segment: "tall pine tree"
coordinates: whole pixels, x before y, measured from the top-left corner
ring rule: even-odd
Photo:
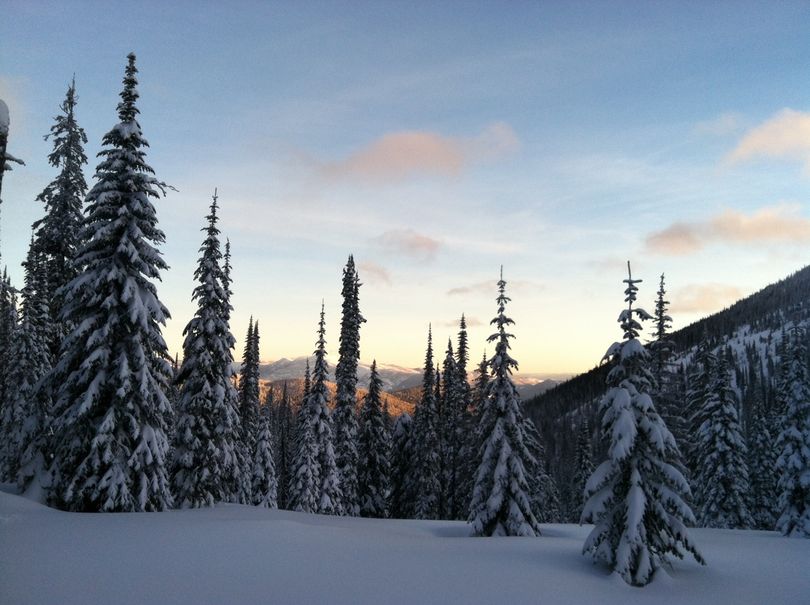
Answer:
[[[428,341],[425,360],[421,398],[416,407],[413,430],[413,437],[415,444],[415,458],[413,471],[414,491],[415,500],[413,513],[416,519],[438,519],[440,511],[441,485],[440,473],[441,463],[441,446],[438,432],[439,424],[439,411],[435,393],[436,383],[436,375],[433,361],[432,332],[429,328]]]
[[[417,454],[413,431],[413,418],[405,411],[397,419],[392,430],[391,443],[389,515],[392,518],[411,518],[414,514],[416,495],[416,489],[415,463]]]
[[[528,473],[536,463],[526,444],[524,422],[519,395],[511,376],[512,371],[518,367],[517,361],[511,357],[509,340],[515,337],[506,330],[515,322],[505,315],[506,306],[510,300],[506,295],[506,282],[502,273],[498,282],[497,315],[490,323],[496,327],[496,331],[487,341],[496,343],[495,353],[488,363],[491,374],[483,407],[479,428],[482,441],[478,455],[479,465],[477,469],[470,508],[469,522],[473,525],[473,532],[479,536],[534,536],[539,534],[539,524],[531,503]]]
[[[207,218],[206,235],[200,250],[200,256],[194,276],[198,284],[191,295],[197,304],[197,311],[184,329],[183,361],[177,373],[176,381],[179,386],[172,466],[172,483],[177,506],[183,508],[210,506],[218,502],[239,501],[238,486],[241,482],[233,480],[244,472],[238,454],[241,438],[237,413],[233,404],[236,394],[232,379],[232,350],[234,343],[228,320],[230,312],[217,224],[217,197],[215,192]]]
[[[388,511],[387,499],[390,479],[389,452],[390,448],[389,436],[385,423],[381,401],[382,382],[378,374],[376,360],[372,362],[368,393],[364,399],[360,417],[358,481],[359,489],[360,512],[363,517],[386,518]]]
[[[749,506],[753,521],[753,528],[764,530],[771,530],[775,527],[778,502],[773,495],[778,494],[777,481],[776,461],[778,456],[776,449],[776,438],[771,427],[771,420],[760,397],[755,404],[751,423],[748,428],[748,465],[750,481]]]
[[[129,54],[118,111],[119,123],[105,135],[94,186],[87,197],[88,209],[79,238],[82,243],[75,262],[79,273],[64,290],[66,303],[62,318],[74,327],[63,342],[56,370],[59,388],[56,395],[54,488],[51,497],[58,506],[77,511],[139,511],[162,510],[172,505],[167,466],[166,418],[173,412],[165,394],[170,371],[166,347],[160,329],[170,315],[157,296],[154,282],[166,265],[156,246],[164,241],[150,197],[156,199],[166,186],[155,177],[145,158],[146,144],[138,120],[135,54]]]
[[[677,467],[678,450],[673,437],[656,411],[650,394],[654,385],[649,354],[638,340],[641,320],[652,319],[643,309],[634,307],[639,280],[633,280],[628,261],[628,278],[624,280],[626,309],[618,317],[625,340],[613,344],[604,356],[612,365],[607,380],[608,390],[600,404],[603,437],[609,442],[607,459],[596,470],[586,485],[586,502],[581,521],[595,524],[583,547],[583,553],[607,564],[629,584],[643,586],[650,582],[655,571],[667,562],[668,554],[681,559],[686,551],[702,563],[703,559],[688,535],[685,523],[695,521],[685,499],[689,494],[688,484]]]

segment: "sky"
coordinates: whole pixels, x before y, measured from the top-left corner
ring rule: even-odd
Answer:
[[[682,327],[805,266],[810,255],[810,71],[810,6],[805,2],[342,2],[52,2],[4,0],[0,25],[0,96],[10,107],[9,151],[27,162],[4,177],[0,215],[0,251],[17,285],[32,223],[43,211],[35,197],[56,174],[46,161],[51,144],[44,139],[74,73],[79,99],[77,115],[89,138],[87,177],[90,184],[102,137],[113,125],[127,52],[138,54],[140,125],[151,146],[147,158],[158,177],[177,188],[156,204],[168,265],[157,291],[173,316],[164,331],[171,352],[182,350],[182,329],[193,314],[193,274],[210,196],[218,188],[222,233],[232,241],[235,310],[232,321],[239,356],[250,315],[260,320],[262,360],[302,356],[313,351],[321,300],[326,304],[328,351],[337,352],[342,268],[353,253],[361,275],[362,360],[416,367],[422,364],[429,323],[441,356],[462,312],[469,320],[472,358],[478,360],[487,346],[501,264],[511,300],[507,313],[515,320],[513,352],[522,373],[565,374],[590,370],[621,333],[617,323],[628,259],[640,284],[640,302],[651,311],[660,274],[665,273],[674,326]]]

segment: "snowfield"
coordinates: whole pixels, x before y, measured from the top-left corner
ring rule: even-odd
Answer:
[[[810,604],[810,540],[787,539],[770,532],[696,529],[692,535],[708,562],[708,568],[683,560],[644,588],[633,588],[579,554],[589,526],[545,525],[540,538],[469,538],[469,527],[463,523],[336,518],[234,505],[166,513],[82,514],[60,512],[0,490],[0,602],[4,605],[221,604],[371,603],[384,605],[465,603],[615,605],[631,603],[706,604]]]

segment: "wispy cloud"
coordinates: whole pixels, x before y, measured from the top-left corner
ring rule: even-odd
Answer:
[[[397,256],[403,256],[420,261],[433,261],[441,247],[441,242],[438,240],[410,229],[390,230],[371,240],[377,246],[385,253]]]
[[[729,112],[730,113],[724,113],[712,119],[699,122],[694,127],[695,132],[702,135],[721,136],[727,136],[735,133],[742,127],[742,118],[741,114]]]
[[[469,317],[465,316],[465,321],[468,328],[477,327],[483,325],[482,321],[476,317]],[[459,324],[460,318],[453,319],[443,322],[442,326],[449,328],[457,328]]]
[[[490,295],[494,296],[497,292],[497,280],[488,280],[451,288],[445,293],[449,296],[472,295]],[[526,292],[531,291],[536,292],[544,290],[544,285],[536,282],[525,280],[508,280],[507,287],[507,295],[510,291],[521,292]]]
[[[317,168],[322,176],[333,179],[352,179],[373,182],[399,182],[412,177],[429,176],[451,177],[458,176],[473,163],[493,160],[518,149],[520,145],[517,135],[507,123],[497,122],[488,126],[478,135],[471,137],[454,137],[428,131],[402,131],[385,134],[344,158],[334,162],[323,162]]]
[[[810,220],[800,215],[801,207],[797,204],[780,204],[762,208],[749,215],[733,210],[726,210],[718,215],[702,222],[681,222],[675,223],[663,230],[653,233],[646,238],[646,247],[649,252],[668,255],[685,255],[694,253],[713,243],[741,244],[764,243],[803,243],[810,242]]]
[[[759,157],[781,158],[796,161],[803,163],[805,172],[810,174],[810,113],[787,109],[783,109],[765,122],[747,132],[726,158],[727,164],[734,164]]]
[[[710,313],[718,311],[734,303],[744,295],[743,291],[733,285],[714,283],[706,284],[691,284],[678,289],[672,294],[671,310],[675,313]]]
[[[358,271],[363,281],[379,285],[384,285],[388,286],[392,284],[391,276],[388,270],[383,266],[373,262],[367,261],[363,261],[358,264]]]

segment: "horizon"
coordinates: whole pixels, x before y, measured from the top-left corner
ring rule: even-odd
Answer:
[[[666,273],[674,329],[682,328],[804,267],[810,247],[810,216],[806,203],[810,148],[810,84],[801,63],[786,58],[810,51],[803,3],[696,5],[684,12],[674,3],[604,5],[559,3],[513,8],[483,4],[460,13],[452,4],[405,8],[392,3],[356,3],[341,10],[327,3],[275,4],[237,3],[243,10],[206,3],[146,4],[121,29],[116,10],[100,11],[94,2],[64,6],[54,2],[12,2],[0,30],[0,95],[11,108],[9,152],[27,162],[4,176],[0,220],[0,254],[19,287],[30,226],[44,211],[35,198],[56,173],[46,162],[52,143],[44,140],[71,78],[76,74],[79,124],[87,130],[87,180],[90,187],[102,136],[113,126],[127,51],[138,54],[140,123],[151,146],[146,157],[158,177],[179,189],[156,202],[167,265],[157,292],[173,316],[163,331],[171,353],[182,352],[182,329],[192,315],[193,272],[211,193],[218,187],[222,236],[230,238],[233,250],[235,357],[239,360],[250,315],[260,320],[262,359],[305,357],[314,347],[320,300],[326,299],[327,350],[337,355],[342,267],[354,253],[361,277],[361,359],[410,368],[421,368],[429,323],[433,325],[435,356],[440,359],[462,313],[469,319],[471,367],[480,358],[495,310],[497,268],[503,264],[521,374],[575,375],[591,370],[621,333],[617,324],[627,259],[640,279],[639,305],[651,311],[660,273]],[[205,26],[219,24],[216,36]]]

